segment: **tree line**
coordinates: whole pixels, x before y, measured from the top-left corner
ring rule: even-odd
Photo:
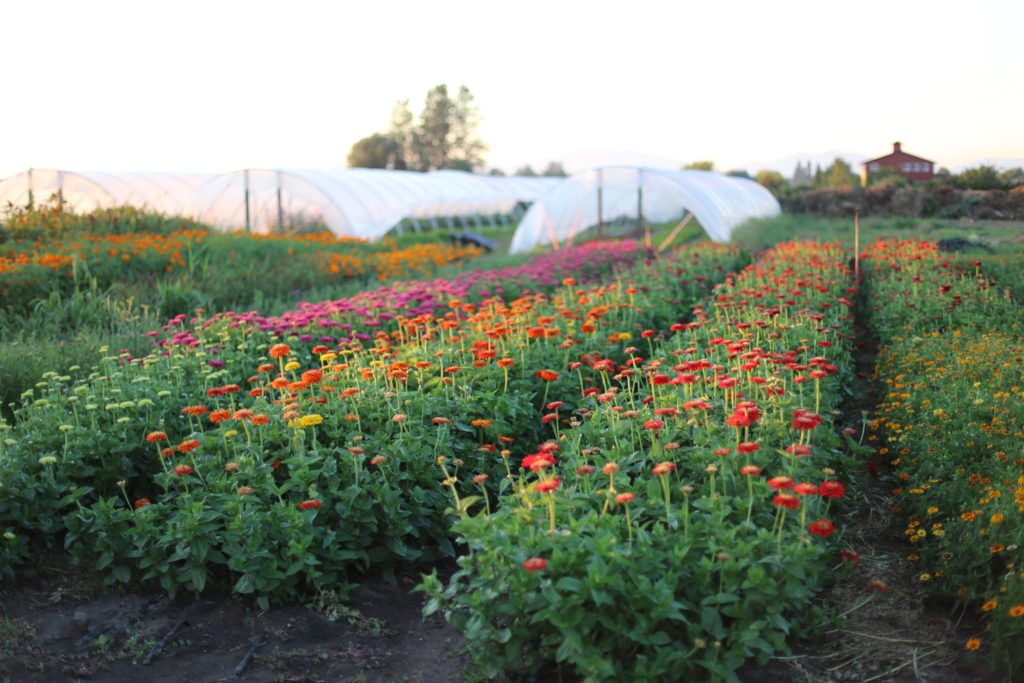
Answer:
[[[352,145],[347,157],[349,167],[420,171],[425,172],[444,169],[451,169],[471,172],[483,166],[483,154],[489,149],[477,132],[480,119],[480,112],[468,87],[460,86],[452,96],[446,84],[439,84],[428,91],[421,111],[416,115],[411,111],[408,99],[399,101],[394,105],[388,130],[376,132],[359,140]],[[561,162],[551,162],[539,175],[528,165],[518,168],[515,174],[525,176],[567,176]],[[490,175],[505,175],[500,169],[491,169]]]

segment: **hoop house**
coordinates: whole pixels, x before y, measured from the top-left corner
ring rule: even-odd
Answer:
[[[379,238],[405,218],[435,222],[435,218],[472,216],[507,212],[521,201],[532,201],[551,185],[549,178],[541,182],[524,182],[538,179],[495,178],[454,171],[423,173],[374,169],[312,170],[284,169],[249,169],[214,177],[196,191],[192,204],[192,213],[196,218],[224,229],[248,228],[256,232],[267,232],[320,222],[337,235],[373,240]]]
[[[71,211],[88,212],[93,210],[121,206],[132,206],[171,215],[184,215],[188,210],[195,190],[213,176],[193,173],[155,173],[135,172],[125,173],[72,171],[52,169],[31,169],[0,181],[0,206],[6,206],[8,202],[16,206],[47,203],[53,195],[61,196]]]
[[[754,181],[706,171],[657,169],[643,167],[615,166],[588,170],[570,177],[540,197],[522,219],[512,241],[512,253],[527,251],[539,244],[563,242],[591,227],[623,216],[657,223],[682,219],[690,211],[713,241],[728,242],[735,227],[751,218],[777,215],[781,210],[779,203],[769,191]]]

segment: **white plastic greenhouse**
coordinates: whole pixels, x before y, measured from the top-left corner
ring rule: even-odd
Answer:
[[[275,169],[248,169],[214,177],[195,192],[189,213],[199,220],[224,229],[248,228],[255,232],[267,232],[322,221],[335,235],[375,240],[405,219],[410,219],[416,227],[424,220],[434,225],[443,217],[451,227],[454,217],[464,223],[468,217],[479,223],[480,218],[510,213],[519,202],[531,202],[561,180],[552,178],[495,177],[452,171],[429,173],[369,169],[317,170]]]
[[[728,242],[734,229],[748,219],[776,215],[782,211],[779,203],[769,191],[754,181],[707,171],[689,170],[673,170],[642,167],[614,166],[594,169],[575,174],[537,199],[520,222],[511,245],[512,253],[528,251],[538,245],[568,241],[588,228],[622,217],[645,220],[654,223],[686,220],[687,211],[693,215],[713,241]]]
[[[82,172],[52,169],[30,169],[0,181],[0,209],[9,203],[21,207],[46,203],[55,195],[62,197],[69,209],[76,212],[88,212],[93,210],[128,205],[172,215],[181,215],[187,213],[196,189],[214,176],[207,174],[183,173],[141,173]]]

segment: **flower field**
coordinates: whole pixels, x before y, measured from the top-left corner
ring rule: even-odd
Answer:
[[[906,522],[907,559],[919,568],[918,578],[927,591],[954,600],[978,619],[978,633],[965,643],[970,650],[985,649],[1010,670],[1024,662],[1014,645],[1024,636],[1024,452],[1020,446],[1024,437],[1024,318],[1008,287],[986,276],[983,261],[954,262],[943,258],[929,242],[875,243],[866,253],[879,265],[868,273],[873,315],[891,324],[879,326],[884,342],[875,374],[884,391],[872,429],[886,440],[879,453],[889,459],[895,476],[896,510]]]
[[[597,242],[536,256],[520,264],[431,279],[438,266],[475,255],[432,244],[381,252],[313,237],[271,240],[173,230],[66,241],[67,264],[9,255],[11,283],[38,271],[58,280],[81,262],[94,274],[117,265],[153,273],[192,245],[273,242],[308,269],[390,281],[343,298],[303,301],[277,313],[224,309],[175,315],[149,333],[145,353],[100,348],[95,366],[56,366],[25,393],[0,435],[0,580],[17,580],[39,553],[61,546],[75,565],[98,573],[108,587],[156,586],[170,595],[224,591],[268,609],[330,591],[343,596],[367,576],[417,568],[426,614],[440,613],[463,634],[476,667],[487,677],[552,676],[556,670],[581,680],[736,680],[744,666],[765,666],[831,618],[818,598],[859,563],[844,538],[854,501],[852,472],[865,467],[849,413],[860,319],[882,340],[874,380],[882,391],[868,439],[893,482],[895,505],[922,587],[974,615],[966,647],[1006,670],[1021,664],[1010,644],[1024,635],[1021,534],[1024,509],[1024,340],[1012,266],[946,258],[929,242],[878,241],[863,251],[858,282],[849,250],[836,243],[786,242],[752,258],[736,247],[696,242],[656,258],[632,241]],[[20,254],[56,248],[43,242]]]

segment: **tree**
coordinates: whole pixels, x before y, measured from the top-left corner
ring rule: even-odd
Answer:
[[[526,165],[516,170],[515,175],[519,176],[534,177],[537,175],[530,165]]]
[[[742,169],[733,169],[726,173],[727,176],[751,179],[751,177],[747,171]]]
[[[349,164],[380,163],[386,145],[381,138],[390,139],[395,147],[387,149],[387,165],[378,167],[427,171],[445,168],[471,171],[483,164],[482,154],[488,149],[476,133],[480,115],[472,94],[466,86],[461,86],[453,99],[449,94],[447,85],[441,83],[428,91],[423,108],[417,118],[410,109],[408,99],[395,103],[388,132],[384,134],[377,133],[357,142],[349,153]]]
[[[416,169],[422,171],[445,168],[449,156],[452,115],[454,106],[448,94],[446,85],[441,84],[428,91],[423,109],[419,118],[419,123],[413,133],[413,149],[417,162]]]
[[[506,174],[501,169],[497,168],[492,168],[488,173],[488,175],[493,176],[505,176]]]
[[[358,141],[353,145],[347,157],[348,167],[375,168],[381,169],[398,167],[396,163],[400,155],[400,148],[395,139],[388,135],[378,133],[374,133]]]
[[[821,177],[820,186],[835,188],[847,187],[851,188],[859,186],[859,179],[853,172],[850,164],[840,158],[836,158],[830,167],[822,173]]]
[[[702,160],[700,161],[695,161],[683,166],[683,170],[695,170],[714,171],[714,162],[710,160]]]
[[[413,144],[414,128],[414,117],[408,105],[408,100],[399,100],[393,107],[388,135],[395,141],[398,147],[395,169],[404,170],[413,167],[415,163]]]
[[[452,168],[459,168],[469,171],[483,164],[482,154],[488,147],[477,137],[476,130],[479,123],[480,116],[478,108],[474,105],[474,97],[466,86],[461,85],[450,112],[450,157],[445,167]]]
[[[542,173],[543,176],[548,177],[565,177],[568,175],[564,169],[561,162],[552,161],[547,166]]]
[[[788,187],[788,183],[781,173],[771,170],[761,170],[755,175],[755,180],[775,195],[777,198],[782,196]]]
[[[1017,167],[1004,170],[999,173],[1000,182],[1008,189],[1010,189],[1024,185],[1024,168]]]
[[[959,174],[956,178],[957,185],[966,189],[979,190],[984,190],[1005,189],[1005,184],[1001,181],[998,170],[992,166],[986,165],[981,165],[977,167],[966,169]]]

